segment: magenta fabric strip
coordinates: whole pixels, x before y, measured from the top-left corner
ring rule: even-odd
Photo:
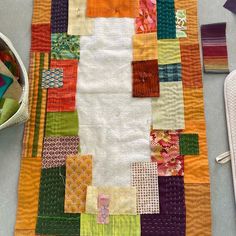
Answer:
[[[0,77],[0,87],[4,86],[5,84],[5,82],[1,76]]]

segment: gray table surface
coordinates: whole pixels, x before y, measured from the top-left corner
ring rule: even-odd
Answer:
[[[215,157],[223,152],[228,150],[228,142],[224,108],[223,85],[226,75],[208,75],[204,74],[204,89],[205,107],[207,127],[207,133],[209,156],[211,183],[211,191],[212,219],[213,223],[212,228],[213,236],[236,236],[236,207],[234,201],[231,168],[230,162],[222,166],[215,163]],[[12,236],[14,231],[14,226],[16,217],[18,174],[19,176],[21,146],[23,131],[23,126],[21,125],[16,127],[7,129],[0,132],[0,236]],[[32,11],[32,4],[33,0],[0,0],[0,31],[10,38],[21,57],[27,68],[29,63],[30,30]],[[234,15],[222,7],[226,0],[199,0],[199,18],[200,24],[223,22],[227,22],[227,38],[230,68],[232,70],[236,68],[236,15]]]

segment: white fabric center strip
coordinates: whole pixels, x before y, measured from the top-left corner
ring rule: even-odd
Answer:
[[[150,152],[149,139],[151,120],[151,98],[133,98],[131,92],[132,82],[132,72],[131,68],[132,54],[132,37],[134,33],[134,19],[124,18],[96,18],[95,23],[94,36],[82,36],[80,49],[81,55],[79,65],[77,104],[80,125],[79,132],[82,153],[91,154],[94,156],[93,171],[93,185],[98,186],[125,186],[130,185],[130,163],[137,161],[150,161]]]

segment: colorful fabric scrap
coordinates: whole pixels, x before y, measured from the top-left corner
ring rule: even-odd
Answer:
[[[201,32],[202,46],[203,54],[204,72],[207,73],[227,73],[229,72],[228,63],[228,57],[226,41],[226,23],[215,23],[217,24],[213,24],[203,25],[201,27]]]

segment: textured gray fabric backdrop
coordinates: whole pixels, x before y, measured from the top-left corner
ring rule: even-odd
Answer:
[[[236,236],[236,207],[234,202],[231,169],[230,163],[220,166],[215,163],[215,157],[228,149],[228,144],[224,109],[223,86],[225,75],[204,75],[204,83],[205,105],[207,128],[208,145],[210,166],[211,181],[212,213],[213,227],[212,231],[214,236]],[[17,187],[20,164],[21,142],[22,142],[23,126],[20,126],[0,131],[0,236],[12,236],[16,217],[17,197]],[[33,0],[0,0],[0,31],[9,37],[22,58],[27,68],[29,63],[30,29],[32,10],[32,4]],[[223,8],[222,6],[226,0],[199,0],[199,16],[200,24],[213,23],[227,21],[227,37],[230,66],[230,70],[236,69],[236,16]]]

